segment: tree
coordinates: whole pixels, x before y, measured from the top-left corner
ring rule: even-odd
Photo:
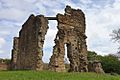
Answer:
[[[113,40],[115,40],[115,41],[120,43],[120,29],[116,30],[113,30],[112,34],[111,35]]]
[[[108,55],[106,56],[101,57],[100,62],[101,60],[102,66],[103,68],[106,73],[115,73],[120,74],[120,60],[118,59],[119,58],[113,55]]]
[[[87,56],[88,60],[88,61],[92,61],[96,60],[97,54],[96,52],[92,51],[88,51],[88,58]]]
[[[119,49],[118,53],[120,53],[120,29],[116,30],[113,30],[112,34],[110,36],[112,37],[112,41],[113,40],[119,44],[119,48],[117,49]]]
[[[97,54],[96,52],[92,51],[88,51],[88,58],[87,56],[88,60],[88,61],[92,61],[99,60],[100,61],[102,59],[100,58],[104,56],[102,56]]]
[[[97,60],[101,62],[103,70],[107,73],[115,73],[120,74],[120,62],[119,58],[115,55],[110,54],[105,56],[97,55],[97,53],[92,51],[88,51],[88,60],[89,62]]]

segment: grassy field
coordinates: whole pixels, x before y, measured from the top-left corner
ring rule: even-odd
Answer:
[[[106,74],[102,74],[90,73],[61,73],[46,71],[40,71],[42,72],[36,71],[0,71],[0,80],[120,80],[120,76],[114,76]]]

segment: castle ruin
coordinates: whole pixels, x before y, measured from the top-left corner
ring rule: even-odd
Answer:
[[[23,25],[22,28],[19,33],[19,37],[15,37],[14,39],[14,43],[12,53],[12,68],[14,69],[18,69],[39,70],[43,70],[43,63],[42,59],[43,53],[43,48],[45,37],[46,34],[49,27],[48,26],[48,20],[57,20],[58,24],[57,29],[58,27],[58,31],[55,40],[55,45],[53,48],[53,54],[50,59],[49,66],[49,70],[55,71],[58,72],[65,72],[64,56],[65,54],[65,44],[67,48],[67,55],[69,59],[70,63],[70,70],[68,71],[75,72],[88,72],[88,68],[87,51],[86,38],[87,38],[85,34],[86,27],[85,20],[85,16],[83,12],[79,9],[73,9],[69,6],[66,6],[64,14],[57,14],[56,17],[46,17],[42,15],[38,15],[38,16],[31,15],[28,19]]]

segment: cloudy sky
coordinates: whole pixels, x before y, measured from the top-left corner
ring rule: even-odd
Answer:
[[[0,58],[10,58],[11,54],[12,44],[13,38],[14,36],[18,36],[18,33],[21,28],[21,25],[26,21],[30,14],[39,15],[39,14],[43,14],[46,16],[54,16],[58,13],[64,13],[64,9],[66,5],[70,5],[72,8],[79,9],[77,8],[82,9],[85,14],[86,18],[86,27],[87,27],[86,31],[86,35],[88,36],[87,40],[88,50],[94,51],[98,53],[99,54],[104,55],[114,53],[118,52],[117,51],[118,46],[117,44],[112,42],[111,39],[110,34],[111,34],[113,29],[118,29],[120,26],[120,0],[43,0],[45,1],[41,0],[0,0]],[[43,60],[44,62],[48,62],[51,55],[52,55],[52,51],[54,43],[54,39],[57,32],[56,25],[57,27],[57,22],[55,21],[49,21],[49,29],[46,36],[45,35],[46,39],[44,47],[44,53]]]

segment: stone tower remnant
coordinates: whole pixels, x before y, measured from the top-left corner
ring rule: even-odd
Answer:
[[[53,54],[50,60],[49,67],[50,69],[54,71],[61,72],[65,71],[64,57],[65,53],[65,44],[67,48],[67,55],[69,59],[70,63],[70,71],[79,72],[86,72],[88,71],[87,66],[88,63],[87,58],[87,53],[86,38],[87,38],[85,34],[86,25],[85,24],[85,18],[84,14],[81,10],[77,9],[78,10],[73,9],[69,6],[68,5],[65,9],[65,13],[64,15],[60,14],[57,15],[58,27],[57,25],[58,30],[55,40],[55,45],[53,50]]]
[[[38,70],[42,70],[43,68],[43,63],[42,59],[43,53],[43,46],[45,38],[45,35],[48,29],[48,21],[43,15],[39,15],[37,16],[31,15],[25,23],[23,24],[22,28],[19,33],[19,42],[17,55],[16,68],[19,69],[27,69]]]
[[[17,58],[19,47],[18,49],[19,41],[19,37],[14,37],[13,43],[12,56],[11,63],[11,67],[12,69],[16,69],[17,68],[16,63],[17,65]]]

